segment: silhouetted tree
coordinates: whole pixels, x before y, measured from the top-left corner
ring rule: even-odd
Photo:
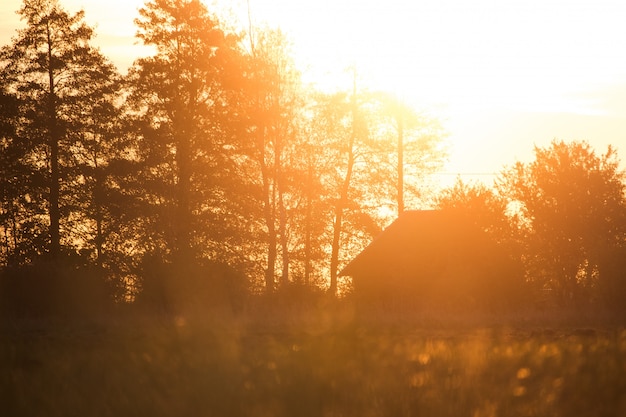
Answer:
[[[508,210],[508,201],[495,190],[481,183],[469,184],[459,178],[453,185],[442,190],[436,198],[436,206],[441,209],[455,209],[465,212],[470,221],[475,222],[479,227],[487,232],[498,242],[510,241],[516,238],[514,233],[517,228],[517,215]]]
[[[250,73],[248,96],[249,134],[254,145],[251,155],[258,168],[258,183],[262,193],[261,204],[263,208],[264,230],[266,246],[265,288],[270,293],[274,287],[277,266],[281,269],[279,281],[281,285],[286,285],[291,279],[292,252],[296,246],[302,231],[298,223],[294,221],[300,200],[305,191],[302,186],[304,171],[300,165],[302,153],[306,150],[300,147],[304,130],[303,110],[305,106],[305,96],[299,73],[291,56],[288,41],[282,32],[265,29],[250,34]]]
[[[404,208],[409,189],[413,205],[427,174],[439,165],[444,155],[439,145],[443,136],[435,121],[418,115],[386,94],[358,91],[355,74],[351,94],[340,93],[328,98],[325,104],[319,106],[320,134],[331,139],[326,151],[334,153],[332,168],[324,175],[323,182],[329,185],[329,199],[333,208],[330,251],[330,292],[334,294],[337,289],[337,277],[342,261],[341,251],[349,257],[357,253],[381,230],[381,226],[389,221],[389,213]]]
[[[575,142],[569,143],[555,140],[546,148],[535,147],[535,161],[525,164],[519,162],[505,172],[500,185],[501,192],[516,204],[527,243],[526,254],[530,269],[529,278],[554,291],[562,302],[569,304],[591,299],[598,295],[597,289],[604,282],[602,265],[606,263],[606,254],[621,252],[616,249],[623,247],[626,234],[625,211],[626,207],[624,178],[615,150],[610,146],[605,154],[597,155],[587,142]]]
[[[327,228],[330,212],[329,184],[325,184],[323,178],[333,169],[335,160],[334,155],[328,153],[329,140],[322,132],[315,131],[317,126],[313,110],[315,103],[314,98],[309,98],[308,103],[303,112],[306,116],[301,115],[300,124],[302,129],[297,137],[289,158],[290,168],[288,177],[291,191],[290,200],[290,229],[291,255],[290,259],[293,264],[294,281],[305,286],[324,286],[327,279],[327,273],[325,265],[328,233]]]
[[[286,40],[281,32],[265,30],[256,32],[250,27],[249,37],[250,57],[250,69],[247,112],[249,119],[249,134],[252,138],[251,158],[258,167],[258,173],[261,192],[261,202],[266,232],[266,265],[264,274],[265,290],[269,293],[273,292],[276,284],[275,274],[278,252],[278,238],[283,246],[283,273],[280,281],[288,280],[288,258],[284,237],[286,218],[284,203],[284,185],[283,162],[285,145],[288,140],[291,108],[286,108],[291,97],[287,98],[286,90],[290,88],[289,84],[293,82],[294,74],[285,52]]]
[[[3,84],[0,91],[0,230],[1,234],[0,251],[0,265],[6,265],[21,260],[22,263],[30,257],[27,253],[30,249],[37,250],[37,246],[32,245],[33,239],[23,235],[30,229],[24,230],[26,219],[22,216],[26,215],[24,207],[26,203],[24,193],[24,183],[28,181],[29,168],[25,163],[24,156],[27,151],[17,136],[19,103],[16,97],[5,90],[5,85]]]
[[[1,73],[5,88],[15,93],[19,102],[19,121],[16,132],[20,139],[12,143],[20,148],[14,156],[30,169],[19,184],[24,202],[21,207],[28,215],[21,216],[22,225],[14,224],[14,231],[32,229],[30,243],[38,253],[49,252],[54,259],[60,255],[61,247],[80,248],[86,239],[77,232],[77,225],[84,226],[86,207],[80,194],[85,190],[85,166],[76,160],[76,149],[85,149],[92,140],[88,132],[94,132],[109,122],[110,114],[102,114],[102,106],[111,106],[109,100],[117,91],[115,68],[90,44],[93,32],[85,23],[83,11],[70,15],[54,0],[25,0],[19,13],[28,26],[20,31],[11,44],[3,48],[1,54],[2,64]],[[40,237],[43,227],[48,229],[44,243]]]
[[[337,138],[342,142],[346,141],[347,143],[341,143],[339,151],[345,154],[345,170],[341,175],[339,187],[337,191],[338,197],[334,206],[333,227],[330,261],[330,285],[329,290],[330,294],[335,295],[337,291],[337,280],[339,269],[339,255],[343,225],[344,212],[349,204],[349,196],[355,165],[357,140],[362,139],[366,135],[365,126],[361,115],[359,111],[359,105],[357,93],[357,80],[356,69],[354,69],[352,91],[349,99],[349,103],[336,103],[342,105],[348,104],[344,109],[340,109],[340,114],[347,110],[347,115],[340,115],[338,122],[347,124],[348,125],[339,127],[341,137]],[[349,122],[344,118],[349,114]],[[347,140],[342,136],[347,134]]]
[[[156,47],[156,55],[137,60],[129,72],[130,100],[141,126],[138,151],[143,167],[141,174],[146,192],[145,201],[156,215],[153,225],[161,231],[155,241],[162,253],[185,259],[206,255],[203,251],[208,245],[206,239],[212,239],[210,228],[220,228],[220,207],[227,198],[232,177],[233,163],[228,154],[232,139],[228,131],[229,89],[235,88],[238,81],[238,39],[233,35],[227,34],[199,0],[155,0],[145,3],[136,22],[139,29],[137,36],[147,45]]]
[[[524,303],[528,303],[528,290],[525,280],[523,265],[522,237],[519,232],[519,222],[518,215],[509,208],[508,201],[495,190],[481,183],[469,184],[458,178],[454,185],[440,191],[436,199],[436,205],[438,209],[456,212],[456,216],[466,224],[475,227],[485,235],[488,239],[476,240],[483,243],[487,246],[483,248],[474,248],[488,264],[483,271],[484,275],[480,275],[474,278],[482,281],[483,285],[478,296],[483,297],[483,301],[490,299],[491,307],[498,305],[502,308],[511,308],[519,307]]]
[[[410,205],[420,199],[425,189],[425,179],[428,175],[440,168],[446,153],[442,146],[443,130],[438,120],[418,112],[413,108],[395,96],[385,93],[376,93],[374,97],[379,108],[377,125],[378,135],[391,142],[396,142],[394,155],[388,155],[389,160],[395,163],[396,175],[388,180],[395,182],[396,200],[396,210],[399,215],[403,212],[407,203]]]

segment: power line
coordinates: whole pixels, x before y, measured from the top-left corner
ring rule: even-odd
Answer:
[[[433,175],[454,176],[495,176],[499,174],[495,172],[437,172],[432,174]]]

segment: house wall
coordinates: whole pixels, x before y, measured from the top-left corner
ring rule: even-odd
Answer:
[[[452,312],[475,311],[499,311],[513,306],[523,298],[523,278],[521,266],[503,253],[494,252],[494,247],[482,250],[467,250],[463,255],[445,256],[431,256],[428,262],[415,262],[412,268],[401,268],[396,265],[380,265],[361,272],[353,277],[355,296],[360,309],[383,309],[417,311],[441,311]]]

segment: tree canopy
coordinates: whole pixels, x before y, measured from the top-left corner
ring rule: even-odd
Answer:
[[[518,163],[504,172],[499,187],[515,206],[520,216],[528,262],[533,271],[528,278],[551,288],[563,302],[578,302],[590,296],[599,296],[598,291],[603,281],[602,266],[607,255],[624,246],[626,235],[626,190],[622,171],[615,150],[610,146],[604,154],[598,155],[587,142],[567,142],[554,140],[547,148],[535,147],[535,161],[528,163]]]
[[[0,133],[2,146],[1,257],[3,268],[25,266],[48,259],[76,259],[70,264],[88,266],[125,289],[123,298],[149,298],[158,303],[171,288],[187,286],[187,293],[178,291],[182,298],[217,290],[223,277],[246,276],[247,288],[271,291],[296,283],[337,290],[336,273],[389,220],[384,207],[405,205],[398,193],[398,183],[410,190],[420,188],[419,181],[444,156],[436,148],[444,136],[403,109],[404,143],[401,149],[391,124],[388,97],[346,85],[346,92],[323,94],[305,86],[289,52],[289,41],[279,30],[252,28],[253,33],[233,33],[200,0],[148,0],[135,18],[138,40],[155,49],[153,55],[137,59],[124,77],[91,43],[93,29],[84,22],[84,12],[68,13],[57,0],[25,0],[19,12],[26,25],[12,42],[2,48],[0,71],[2,76]],[[412,169],[404,171],[404,161],[410,161]]]

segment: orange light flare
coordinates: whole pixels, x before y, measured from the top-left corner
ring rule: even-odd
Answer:
[[[626,88],[626,35],[622,20],[626,13],[626,3],[607,0],[479,0],[470,2],[458,0],[376,0],[206,0],[205,5],[219,17],[242,30],[247,30],[251,19],[254,26],[280,27],[292,41],[294,57],[303,74],[304,81],[324,90],[347,89],[351,87],[351,75],[347,68],[357,67],[361,88],[390,91],[419,110],[425,109],[442,121],[448,134],[450,160],[444,171],[449,174],[488,174],[500,171],[503,166],[532,157],[533,145],[545,146],[553,139],[586,140],[600,152],[612,143],[624,161],[626,149]],[[136,29],[132,23],[143,0],[63,0],[61,5],[70,11],[85,10],[87,22],[96,28],[96,45],[124,71],[134,59],[147,53],[134,37]],[[21,0],[3,0],[0,5],[0,44],[8,44],[16,29],[23,26],[14,12],[21,6]]]

